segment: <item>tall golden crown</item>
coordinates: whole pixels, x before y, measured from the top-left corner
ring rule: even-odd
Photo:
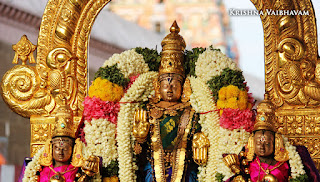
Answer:
[[[75,133],[73,121],[73,113],[70,107],[66,102],[66,98],[63,103],[57,110],[55,117],[55,124],[53,133],[52,137],[63,136],[67,136],[73,138],[75,138]]]
[[[161,57],[161,62],[159,70],[159,75],[170,73],[175,73],[180,75],[184,77],[184,56],[183,52],[184,52],[186,46],[185,42],[183,38],[179,33],[180,32],[180,28],[178,26],[176,21],[175,20],[170,28],[170,33],[165,37],[161,43],[162,48]]]
[[[263,130],[267,130],[275,132],[277,132],[277,128],[276,130],[274,123],[275,119],[274,111],[275,112],[273,104],[268,100],[268,95],[266,94],[264,95],[264,99],[257,107],[257,111],[256,122],[254,126],[254,130],[252,131]]]

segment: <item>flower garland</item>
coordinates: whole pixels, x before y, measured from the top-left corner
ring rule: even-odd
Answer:
[[[216,50],[208,49],[206,51],[199,55],[199,57],[196,63],[194,64],[196,65],[195,70],[196,76],[202,78],[205,82],[209,81],[212,77],[220,75],[225,68],[229,68],[232,70],[239,70],[235,62],[234,62],[220,51]]]
[[[207,165],[203,167],[199,167],[200,172],[198,176],[199,181],[218,181],[217,174],[222,174],[225,180],[232,176],[233,174],[229,168],[224,164],[222,155],[226,153],[237,153],[241,151],[242,147],[246,144],[249,137],[249,131],[253,125],[252,117],[254,116],[253,112],[251,111],[250,102],[248,98],[247,90],[241,90],[238,88],[245,88],[244,79],[240,70],[232,60],[219,51],[209,49],[200,54],[196,64],[195,71],[197,78],[191,78],[190,80],[193,92],[190,98],[191,105],[197,112],[201,113],[199,123],[201,124],[203,131],[207,136],[210,142],[210,146],[208,150],[208,160]],[[229,108],[234,105],[233,109],[227,110],[224,114],[222,119],[227,117],[232,121],[224,123],[226,127],[224,128],[220,126],[221,119],[219,116],[218,112],[206,112],[216,110],[215,102],[217,98],[219,90],[225,86],[221,91],[221,100],[217,107],[224,108]],[[233,119],[237,121],[246,117],[250,118],[244,127],[239,127],[239,124],[231,125]],[[227,79],[232,79],[235,84],[231,86],[229,81],[224,82],[225,77]],[[230,105],[220,102],[224,99],[230,99]],[[224,78],[220,78],[221,83],[212,82],[222,76]],[[247,110],[241,110],[240,116],[238,111],[240,106],[244,109],[250,108]],[[209,89],[209,86],[213,88],[218,88],[215,90]],[[225,118],[223,121],[227,121]],[[226,104],[222,107],[220,106]]]
[[[122,52],[121,54],[115,54],[106,61],[105,62],[102,67],[111,66],[117,64],[117,66],[120,70],[123,75],[128,78],[129,77],[138,74],[140,74],[148,72],[149,70],[148,64],[146,63],[145,62],[142,55],[137,53],[134,48],[133,49]]]
[[[290,144],[287,138],[282,135],[283,138],[285,142],[285,149],[288,151],[289,155],[289,161],[291,172],[291,176],[293,179],[293,181],[303,175],[306,175],[306,173],[303,166],[301,158],[299,154],[296,150],[296,147]]]
[[[37,182],[38,180],[38,176],[36,175],[37,171],[39,171],[41,167],[40,162],[40,156],[43,154],[44,148],[43,146],[34,156],[31,162],[30,161],[25,169],[25,173],[22,181],[25,182]]]
[[[129,182],[136,180],[135,170],[137,170],[137,167],[134,161],[133,154],[133,150],[132,150],[134,138],[132,135],[132,120],[135,110],[139,105],[136,103],[130,103],[134,101],[140,102],[147,101],[153,90],[152,81],[158,76],[158,72],[146,72],[148,73],[141,74],[131,86],[127,92],[121,100],[121,102],[126,103],[121,105],[118,118],[118,123],[117,132],[122,134],[117,136],[118,147],[119,175],[120,181],[124,181]]]
[[[110,81],[106,79],[101,79],[103,78],[99,77],[95,79],[89,89],[89,91],[88,93],[90,97],[94,97],[94,96],[99,98],[103,101],[109,101],[116,102],[120,100],[123,95],[124,91],[123,92],[123,87],[111,82]]]
[[[85,138],[85,139],[87,143],[87,148],[89,148],[88,153],[90,157],[90,155],[101,156],[103,159],[103,166],[106,167],[110,164],[111,161],[117,159],[117,154],[116,137],[116,125],[103,118],[99,118],[101,119],[92,119],[91,122],[85,121],[84,133],[85,132],[86,133]]]
[[[208,182],[211,181],[215,181],[215,176],[217,168],[218,160],[217,162],[217,157],[219,154],[219,150],[218,152],[219,146],[214,142],[220,139],[218,134],[219,128],[219,116],[218,112],[206,112],[211,111],[217,110],[210,91],[204,80],[200,78],[190,77],[190,81],[192,90],[192,93],[190,97],[190,103],[197,113],[205,113],[207,114],[201,114],[199,122],[201,124],[203,131],[208,138],[210,142],[210,146],[208,150],[208,160],[206,166],[200,166],[198,175],[199,181],[204,181]]]
[[[103,101],[96,97],[86,97],[83,103],[84,107],[83,115],[85,120],[90,122],[93,119],[98,119],[102,118],[107,120],[114,124],[117,124],[117,121],[118,113],[120,109],[120,104],[116,102]]]

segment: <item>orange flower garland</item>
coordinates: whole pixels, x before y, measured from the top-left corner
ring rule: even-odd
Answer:
[[[94,96],[99,98],[103,101],[109,101],[116,102],[120,101],[120,100],[124,94],[124,92],[123,87],[113,83],[106,79],[101,79],[103,78],[99,77],[95,79],[89,89],[89,91],[88,93],[90,97],[94,97]]]
[[[248,108],[251,109],[252,106],[251,105],[248,101],[248,95],[246,90],[240,90],[237,86],[231,85],[226,86],[228,87],[222,87],[219,91],[218,95],[219,99],[217,101],[217,105],[218,109],[222,109],[220,111],[220,115],[222,115],[223,109],[227,108],[244,110]]]

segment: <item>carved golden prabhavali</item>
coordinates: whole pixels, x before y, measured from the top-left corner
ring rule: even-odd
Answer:
[[[62,96],[67,98],[74,115],[76,126],[83,110],[82,102],[87,93],[87,55],[89,36],[94,21],[100,11],[110,0],[49,0],[43,15],[37,45],[36,66],[25,65],[28,59],[31,64],[34,63],[33,54],[35,46],[28,41],[24,35],[13,48],[16,52],[13,63],[18,63],[18,59],[22,60],[22,65],[16,65],[4,75],[1,85],[3,99],[13,111],[24,117],[30,118],[31,126],[31,156],[45,143],[46,139],[51,137],[54,121],[53,114],[60,104]],[[287,136],[292,143],[305,145],[320,169],[320,141],[320,110],[318,106],[320,101],[320,65],[319,61],[315,17],[311,0],[251,0],[257,9],[265,12],[260,15],[264,31],[265,59],[265,80],[266,92],[270,95],[269,99],[275,106],[275,124],[279,132]],[[306,11],[310,15],[268,15],[265,10],[299,10]]]
[[[319,151],[320,127],[319,119],[320,85],[320,69],[317,40],[315,16],[311,0],[271,0],[267,1],[261,0],[251,0],[259,12],[260,11],[265,12],[260,16],[262,21],[264,33],[265,57],[265,88],[266,92],[269,96],[268,100],[273,103],[276,117],[274,122],[276,127],[280,133],[288,137],[291,143],[298,145],[306,145],[319,170],[320,168],[320,155]],[[271,10],[275,12],[286,11],[286,14],[280,15],[268,15],[267,11]],[[309,15],[292,15],[290,10],[301,11]]]

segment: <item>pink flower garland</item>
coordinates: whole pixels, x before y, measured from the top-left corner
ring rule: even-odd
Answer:
[[[118,113],[120,109],[120,104],[117,102],[103,101],[96,97],[92,97],[92,98],[87,96],[84,101],[83,103],[84,105],[84,110],[83,115],[85,120],[90,121],[94,118],[97,119],[102,118],[106,119],[112,123],[117,124],[117,121]]]
[[[255,121],[255,114],[252,110],[248,109],[243,110],[227,108],[222,110],[224,111],[223,112],[220,118],[220,126],[226,129],[232,130],[234,129],[238,129],[242,128],[246,130],[247,132],[251,132],[253,129],[253,128]]]

